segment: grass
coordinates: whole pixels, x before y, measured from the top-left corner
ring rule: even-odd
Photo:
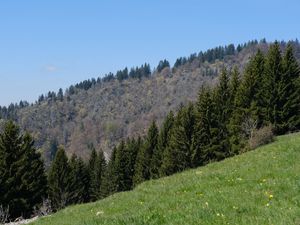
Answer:
[[[95,203],[72,206],[48,217],[37,220],[33,225],[72,225],[125,224],[133,225],[168,224],[172,225],[197,224],[236,224],[240,225],[261,224],[272,224],[277,225],[300,224],[300,133],[278,137],[274,143],[261,147],[254,151],[248,152],[242,155],[227,159],[221,162],[215,163],[168,177],[143,183],[134,190],[129,192],[119,193]]]

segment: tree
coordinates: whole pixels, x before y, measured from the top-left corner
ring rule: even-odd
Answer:
[[[96,201],[98,198],[99,189],[100,189],[99,179],[96,167],[98,159],[98,156],[96,151],[94,147],[92,146],[91,150],[92,149],[88,164],[89,178],[90,182],[89,189],[89,193],[90,201]]]
[[[57,152],[53,162],[52,163],[49,173],[48,181],[49,183],[49,193],[53,209],[58,210],[63,208],[67,205],[69,204],[70,190],[70,167],[68,163],[68,159],[63,148],[61,147],[60,147]]]
[[[282,58],[279,44],[280,43],[276,42],[272,45],[271,45],[266,58],[265,71],[265,75],[263,81],[264,89],[263,93],[264,107],[264,111],[265,123],[272,123],[275,129],[275,133],[279,131],[280,115],[280,101],[279,94],[283,73],[283,69]]]
[[[46,196],[47,186],[47,182],[42,161],[40,155],[33,146],[34,144],[32,137],[27,132],[23,135],[21,134],[18,126],[11,121],[10,121],[5,124],[3,132],[0,136],[0,201],[2,206],[9,209],[9,213],[12,219],[22,215],[26,217],[30,216],[33,211],[33,208],[42,202],[42,198]]]
[[[142,182],[151,178],[151,170],[154,174],[154,170],[156,172],[158,172],[156,167],[155,169],[155,165],[154,162],[151,168],[153,152],[155,152],[157,147],[158,129],[156,125],[155,121],[153,121],[148,131],[145,141],[138,154],[135,167],[134,184],[135,185],[136,185]]]
[[[81,158],[77,158],[74,154],[69,162],[70,170],[69,185],[68,183],[69,189],[69,197],[68,202],[71,204],[76,204],[86,202],[90,201],[89,200],[89,176],[88,169]]]
[[[221,160],[230,155],[229,134],[228,127],[228,123],[231,115],[230,108],[230,97],[229,78],[227,70],[224,68],[220,76],[220,80],[218,85],[215,89],[213,93],[213,101],[212,99],[213,104],[211,112],[211,117],[210,136],[211,134],[210,144],[207,150],[209,155],[211,155],[210,161]]]
[[[231,154],[237,154],[245,145],[245,141],[249,138],[243,131],[242,125],[244,121],[256,121],[255,123],[257,127],[261,126],[264,122],[264,116],[263,109],[264,105],[263,98],[264,87],[263,86],[263,82],[265,71],[265,57],[259,49],[256,54],[250,61],[245,70],[244,76],[237,90],[234,98],[232,114],[230,120],[228,127],[230,135]],[[232,90],[232,83],[231,88]]]
[[[279,103],[278,108],[279,112],[279,117],[277,123],[277,132],[282,135],[288,131],[300,129],[300,89],[299,85],[300,69],[296,59],[294,55],[293,50],[291,43],[289,43],[287,47],[286,51],[283,57],[283,73],[278,85]]]
[[[115,160],[115,164],[116,184],[116,190],[117,192],[130,190],[132,185],[132,182],[130,174],[131,174],[130,161],[130,154],[127,148],[124,140],[122,140],[116,150]]]
[[[182,171],[186,169],[191,167],[192,149],[192,139],[194,128],[195,121],[194,108],[192,104],[185,107],[181,107],[178,113],[175,118],[174,125],[171,132],[170,141],[166,150],[163,158],[161,171],[163,175],[170,175],[177,172]]]
[[[160,73],[164,68],[169,67],[170,67],[170,63],[165,59],[163,60],[161,60],[158,65],[157,67],[157,71]]]
[[[210,161],[213,157],[208,150],[209,150],[209,146],[212,138],[210,133],[212,124],[212,108],[213,106],[212,101],[211,90],[207,88],[202,87],[199,93],[198,99],[196,103],[195,110],[195,127],[192,139],[192,163],[193,167],[201,166],[205,163]]]
[[[110,158],[107,165],[107,169],[104,175],[102,189],[102,194],[103,192],[105,196],[107,196],[116,192],[116,181],[117,177],[115,167],[116,156],[117,148],[115,147],[112,151]]]
[[[162,125],[162,126],[159,133],[158,140],[157,149],[153,156],[154,159],[157,159],[154,161],[153,159],[153,162],[156,162],[156,167],[159,168],[159,176],[163,176],[162,167],[161,169],[163,157],[165,153],[167,147],[170,141],[171,131],[174,124],[174,115],[173,111],[170,111]]]

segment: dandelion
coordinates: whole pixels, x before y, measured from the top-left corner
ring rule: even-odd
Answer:
[[[272,199],[273,197],[272,193],[271,195],[270,193],[269,198]]]

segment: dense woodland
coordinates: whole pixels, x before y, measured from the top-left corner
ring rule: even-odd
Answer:
[[[241,74],[249,60],[259,48],[265,54],[269,48],[269,43],[262,41],[253,41],[237,46],[231,45],[214,48],[204,52],[194,53],[187,57],[180,57],[171,69],[168,60],[161,60],[156,67],[151,68],[147,63],[137,67],[121,69],[115,73],[111,73],[101,78],[90,79],[71,86],[65,90],[60,89],[57,93],[52,91],[40,96],[36,103],[30,104],[24,101],[0,109],[0,129],[7,119],[11,119],[17,123],[21,129],[30,132],[35,141],[35,147],[39,149],[48,168],[59,146],[63,146],[69,158],[73,153],[87,160],[93,148],[102,149],[107,160],[111,154],[112,150],[120,139],[146,135],[147,129],[153,120],[160,126],[170,110],[177,111],[182,103],[186,105],[189,101],[193,102],[197,100],[198,90],[203,84],[210,85],[217,85],[218,77],[223,67],[230,68],[236,66]],[[292,42],[296,58],[300,60],[300,46],[297,40]],[[281,50],[285,51],[287,42],[279,42]]]
[[[59,147],[55,154],[49,170],[45,171],[41,155],[34,146],[33,138],[30,134],[21,132],[18,126],[12,121],[6,122],[0,137],[0,200],[2,207],[9,209],[10,219],[22,216],[27,217],[33,214],[42,205],[43,201],[51,202],[51,208],[54,212],[68,205],[99,200],[116,192],[129,190],[144,181],[170,175],[187,169],[205,165],[211,162],[218,161],[239,154],[252,148],[250,144],[256,133],[263,132],[270,128],[275,135],[298,131],[300,127],[300,69],[291,44],[287,45],[286,50],[282,53],[279,42],[274,42],[266,54],[259,50],[251,59],[241,75],[237,67],[229,68],[223,68],[220,74],[218,83],[214,86],[204,85],[200,88],[197,101],[181,105],[178,110],[169,112],[160,127],[153,120],[144,138],[138,136],[121,140],[113,149],[109,160],[106,159],[102,150],[97,151],[92,144],[89,160],[85,160],[75,155],[68,158],[63,147]],[[129,71],[126,70],[119,73],[120,78]],[[160,65],[167,65],[163,60]]]

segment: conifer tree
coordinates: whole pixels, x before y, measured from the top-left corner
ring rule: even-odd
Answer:
[[[70,170],[70,180],[68,185],[70,194],[69,193],[69,198],[68,202],[71,204],[76,204],[86,202],[90,201],[89,200],[89,172],[87,166],[86,166],[81,158],[77,158],[74,154],[69,162]]]
[[[22,215],[26,217],[31,215],[34,206],[38,206],[38,205],[46,195],[47,182],[44,171],[43,163],[41,160],[40,155],[33,146],[33,141],[31,137],[27,132],[24,136],[21,134],[18,126],[11,121],[10,121],[5,124],[3,131],[0,136],[0,202],[3,207],[9,207],[9,213],[12,219],[13,219]]]
[[[136,185],[142,182],[151,178],[151,171],[155,172],[159,172],[158,171],[154,162],[152,165],[152,160],[153,154],[156,150],[157,146],[158,134],[158,129],[154,120],[151,124],[150,128],[148,130],[147,136],[142,147],[138,154],[135,167],[134,184],[135,185]]]
[[[22,147],[24,152],[24,156],[22,161],[20,165],[23,166],[23,171],[21,171],[22,175],[22,184],[23,192],[27,202],[28,208],[22,215],[30,216],[34,207],[39,207],[43,200],[47,195],[47,178],[45,173],[44,164],[39,153],[34,146],[34,141],[29,133],[25,133],[23,137],[23,143]]]
[[[282,135],[288,131],[296,130],[300,128],[300,90],[298,81],[300,76],[300,70],[299,65],[294,55],[293,50],[291,43],[289,43],[287,47],[286,51],[283,57],[283,73],[278,85],[279,91],[278,89],[279,97],[279,104],[278,108],[280,112],[279,117],[277,124],[277,132]]]
[[[90,201],[96,201],[98,198],[99,189],[100,189],[99,179],[96,167],[97,163],[99,163],[98,160],[98,155],[94,147],[92,147],[92,149],[88,164],[89,176],[89,184],[90,182],[89,189],[89,193]]]
[[[63,148],[61,147],[60,147],[57,152],[53,162],[52,163],[49,173],[48,181],[49,183],[49,193],[52,206],[54,210],[58,210],[65,207],[65,206],[69,204],[70,196],[70,167],[68,163],[68,159]]]
[[[133,186],[133,180],[135,172],[135,166],[138,152],[139,152],[142,145],[142,140],[139,136],[136,141],[133,137],[133,139],[128,139],[126,143],[126,145],[127,151],[129,155],[129,159],[128,168],[129,166],[128,172],[128,176],[131,182],[130,184],[130,188],[134,187]]]
[[[208,151],[212,153],[215,157],[215,160],[219,160],[223,159],[230,154],[229,135],[228,127],[229,120],[231,116],[230,105],[230,97],[229,76],[227,70],[224,68],[220,76],[220,80],[219,85],[215,88],[214,98],[213,102],[215,102],[215,106],[212,110],[215,116],[212,124],[210,132],[212,137],[210,149]]]
[[[266,58],[265,75],[263,81],[264,88],[263,94],[265,123],[272,123],[275,129],[275,133],[279,131],[280,121],[280,115],[281,111],[280,106],[280,92],[279,94],[280,88],[280,81],[282,81],[283,71],[283,65],[281,53],[279,44],[280,43],[276,42],[272,45],[271,45]]]
[[[194,108],[192,104],[185,107],[181,107],[178,113],[175,118],[174,125],[171,132],[170,141],[164,155],[162,163],[161,171],[163,175],[170,175],[177,172],[182,171],[187,168],[191,167],[192,149],[192,139],[194,128],[195,121]]]
[[[210,131],[212,123],[212,99],[211,92],[208,88],[202,87],[199,93],[198,99],[195,106],[195,127],[192,139],[192,166],[195,167],[200,166],[210,161],[213,157],[208,150],[209,150],[209,146],[211,141],[211,135]]]
[[[170,141],[171,131],[174,124],[174,115],[173,111],[170,111],[163,123],[159,133],[158,139],[157,150],[154,154],[153,158],[156,158],[157,162],[157,168],[159,168],[159,176],[163,176],[163,172],[161,167],[162,165],[163,157],[165,153],[167,147]]]
[[[104,154],[102,150],[100,150],[100,152],[98,154],[97,170],[98,177],[99,179],[99,183],[100,189],[98,193],[98,199],[101,199],[105,197],[106,195],[105,189],[106,191],[105,182],[105,176],[107,168],[107,165],[106,160]]]
[[[252,121],[253,125],[258,127],[262,125],[264,120],[263,107],[263,82],[265,66],[265,60],[264,56],[259,49],[255,56],[251,59],[250,63],[246,67],[244,76],[234,98],[233,109],[232,115],[228,126],[230,135],[231,154],[237,154],[245,145],[245,141],[249,138],[245,132],[243,127],[245,122],[249,123]]]
[[[110,158],[107,165],[107,169],[104,175],[102,187],[102,193],[106,196],[107,196],[116,192],[116,178],[115,165],[117,148],[115,147],[114,147],[111,154]]]
[[[124,140],[122,140],[116,150],[115,160],[115,164],[116,184],[116,190],[117,192],[130,190],[132,185],[132,181],[130,175],[131,171],[130,164],[130,154],[127,148]]]

